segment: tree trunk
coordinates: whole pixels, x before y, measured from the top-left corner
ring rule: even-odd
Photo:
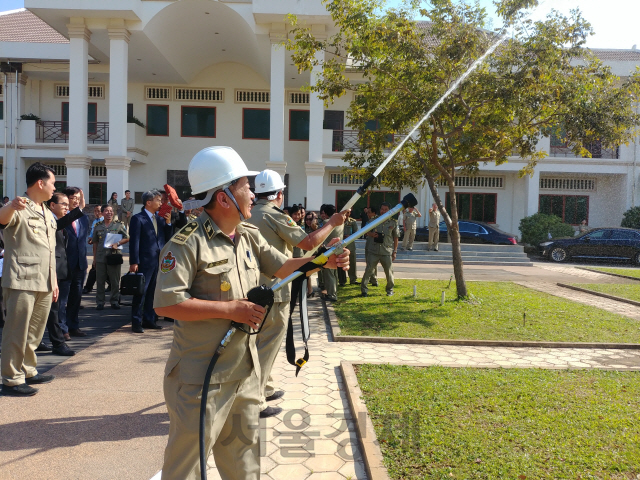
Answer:
[[[464,277],[463,264],[461,252],[461,246],[458,225],[457,204],[455,194],[455,189],[453,186],[453,182],[449,182],[449,191],[451,202],[451,215],[446,211],[436,188],[433,176],[427,172],[426,176],[429,187],[436,203],[447,226],[449,237],[451,241],[453,262],[454,274],[458,298],[466,298],[468,294],[466,283]]]

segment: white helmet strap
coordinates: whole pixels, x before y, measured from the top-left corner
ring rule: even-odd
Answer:
[[[241,221],[245,221],[245,218],[241,211],[239,206],[234,196],[231,192],[229,188],[230,187],[225,187],[223,190],[231,199],[238,211],[240,218]]]
[[[278,193],[282,192],[284,190],[278,190],[278,191],[271,195],[267,196],[267,200],[272,201],[276,199],[278,195]]]
[[[204,199],[200,200],[188,200],[183,202],[183,210],[189,210],[196,209],[202,207],[206,205],[210,202],[212,197],[215,192],[219,190],[219,188],[215,188],[208,191]]]

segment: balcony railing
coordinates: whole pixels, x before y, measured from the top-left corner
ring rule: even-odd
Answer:
[[[359,130],[333,130],[332,145],[332,151],[335,152],[358,151],[362,151],[366,150],[362,135]],[[393,134],[388,136],[388,141],[390,145],[389,149],[395,147],[402,139],[406,137],[406,134]]]
[[[69,122],[61,121],[38,121],[36,125],[36,142],[43,143],[68,143],[69,139]],[[109,122],[88,122],[87,137],[88,142],[96,144],[105,144],[109,142]]]
[[[601,142],[594,142],[584,146],[591,154],[592,158],[609,159],[619,159],[619,146],[611,149],[602,148]],[[572,150],[567,144],[555,144],[552,137],[552,143],[550,147],[550,156],[555,157],[576,157],[575,153]]]

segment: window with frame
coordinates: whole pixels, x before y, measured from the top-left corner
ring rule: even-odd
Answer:
[[[106,204],[107,200],[107,182],[89,182],[89,204],[98,204],[102,205]]]
[[[497,193],[456,193],[457,212],[459,220],[468,220],[481,221],[487,223],[496,223],[497,197]],[[449,193],[448,191],[445,198],[445,207],[447,211],[451,211],[451,205]]]
[[[187,137],[216,138],[216,107],[200,106],[182,106],[181,115],[181,137]]]
[[[289,127],[289,141],[309,141],[309,130],[310,114],[309,110],[290,110]]]
[[[0,101],[0,120],[2,120],[4,119],[3,114],[4,116],[4,110],[3,101]]]
[[[539,212],[558,216],[566,223],[573,225],[579,225],[582,220],[587,220],[588,225],[589,197],[587,196],[557,195],[539,195]]]
[[[248,108],[243,108],[242,139],[270,139],[270,109]]]
[[[169,105],[147,105],[147,136],[169,136]]]
[[[88,117],[87,134],[96,134],[97,130],[97,103],[88,103]],[[69,102],[62,102],[62,134],[69,134]]]

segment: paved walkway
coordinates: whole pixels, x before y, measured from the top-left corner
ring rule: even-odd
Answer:
[[[42,386],[39,394],[26,400],[0,396],[0,479],[90,478],[95,479],[150,479],[160,470],[168,427],[168,421],[162,393],[162,373],[171,339],[170,328],[134,336],[126,327],[103,338],[51,370],[58,377],[53,383]],[[284,352],[278,357],[273,374],[286,391],[285,398],[273,403],[285,409],[280,416],[262,422],[263,480],[366,479],[351,416],[349,412],[339,367],[340,361],[403,362],[413,364],[539,368],[595,368],[640,369],[640,351],[596,349],[566,349],[461,347],[330,342],[320,300],[313,300],[308,303],[313,334],[309,343],[311,359],[296,379],[295,369],[286,362]],[[211,458],[209,479],[219,478]],[[541,276],[558,274],[550,270],[543,270]],[[580,281],[569,273],[562,273],[574,282]],[[467,272],[482,270],[487,269],[468,267]],[[527,266],[526,271],[538,270]]]

